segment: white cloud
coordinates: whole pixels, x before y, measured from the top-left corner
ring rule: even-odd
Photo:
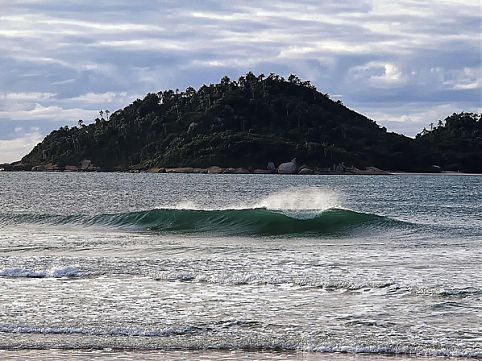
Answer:
[[[9,111],[0,111],[0,119],[12,119],[20,121],[26,120],[30,121],[35,120],[45,120],[63,122],[68,122],[73,120],[94,118],[98,110],[75,108],[65,109],[58,106],[44,106],[38,103],[36,103],[31,109],[21,110],[15,112]]]
[[[469,68],[471,67],[466,67],[461,70],[457,70],[453,72],[453,79],[448,80],[443,83],[451,87],[456,90],[465,90],[482,89],[482,68],[478,67]]]
[[[17,93],[13,92],[15,93],[0,93],[0,101],[10,100],[19,101],[39,101],[49,99],[56,96],[56,94],[55,93],[43,92],[21,92]]]
[[[87,104],[102,104],[111,103],[115,100],[119,98],[122,100],[126,101],[128,100],[127,96],[127,92],[123,92],[117,93],[113,92],[97,93],[89,92],[69,99],[68,98],[69,102]]]
[[[391,64],[384,64],[383,68],[384,68],[382,75],[371,76],[370,79],[374,84],[383,84],[383,85],[400,83],[404,81],[403,75],[400,69],[397,65]]]
[[[43,137],[38,128],[32,128],[28,132],[17,138],[8,140],[0,140],[0,163],[10,163],[18,160],[24,155],[30,152],[35,145],[42,141]]]
[[[392,63],[376,62],[369,62],[362,65],[358,65],[349,69],[348,73],[356,80],[366,81],[368,85],[371,85],[375,87],[388,87],[399,86],[406,82],[407,78],[398,65]]]

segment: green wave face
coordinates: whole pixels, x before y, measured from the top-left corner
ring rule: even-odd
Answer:
[[[357,230],[366,229],[392,228],[407,225],[407,223],[374,214],[360,213],[343,209],[330,209],[314,215],[307,219],[307,214],[298,213],[292,214],[260,208],[255,209],[215,210],[159,209],[144,211],[114,214],[103,214],[95,216],[60,216],[38,215],[17,215],[8,217],[7,223],[37,223],[56,224],[101,225],[112,226],[137,231],[150,231],[164,233],[202,233],[238,235],[261,235],[266,236],[289,235],[325,235],[351,233]],[[3,221],[7,221],[5,215],[0,217]]]

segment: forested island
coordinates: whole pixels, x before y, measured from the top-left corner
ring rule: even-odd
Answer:
[[[320,92],[308,81],[301,81],[295,74],[286,79],[274,74],[257,76],[250,72],[236,81],[224,76],[218,84],[205,85],[197,90],[191,87],[184,91],[170,90],[152,93],[115,112],[101,111],[98,119],[87,125],[80,119],[75,127],[63,127],[52,132],[26,156],[21,161],[2,166],[5,170],[128,171],[158,171],[173,170],[242,173],[252,172],[261,173],[375,173],[380,169],[389,171],[426,172],[455,171],[482,173],[482,115],[467,113],[454,114],[422,131],[415,139],[387,131],[372,120],[344,106],[342,102],[330,99],[329,95]]]

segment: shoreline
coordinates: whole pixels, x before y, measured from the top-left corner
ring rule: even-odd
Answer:
[[[429,361],[438,361],[446,359],[466,361],[475,359],[471,357],[430,356],[411,354],[393,354],[329,352],[289,351],[256,351],[234,350],[154,350],[143,350],[121,349],[117,350],[107,348],[103,349],[0,349],[0,358],[7,360],[82,360],[88,358],[95,358],[95,360],[135,360],[142,359],[147,361],[160,359],[167,360],[194,359],[219,360],[258,360],[262,361],[281,360],[330,361],[408,361],[412,360]]]
[[[394,171],[371,172],[367,171],[357,172],[340,172],[318,171],[314,171],[308,174],[298,173],[256,172],[215,172],[215,173],[202,170],[185,171],[174,168],[168,169],[165,171],[158,172],[147,170],[114,170],[108,171],[100,170],[88,171],[80,170],[76,171],[66,170],[44,170],[40,171],[28,170],[1,170],[0,173],[83,173],[100,173],[145,174],[189,174],[228,175],[275,175],[314,176],[320,175],[327,176],[336,176],[341,175],[346,176],[350,175],[357,176],[362,176],[366,175],[371,176],[451,176],[482,176],[482,173],[455,172],[451,171],[433,172],[416,172]]]
[[[472,173],[460,171],[447,171],[438,166],[434,166],[421,170],[415,171],[387,170],[372,166],[358,167],[351,165],[347,165],[343,162],[335,164],[329,167],[323,167],[305,164],[299,165],[294,157],[291,161],[281,163],[277,166],[272,162],[268,162],[266,167],[255,167],[251,166],[239,167],[213,165],[204,167],[186,166],[150,166],[141,164],[130,166],[118,166],[111,168],[104,168],[96,166],[91,160],[85,159],[76,165],[60,165],[52,163],[42,164],[34,166],[20,162],[9,163],[0,164],[0,172],[78,172],[127,173],[163,173],[206,174],[270,174],[293,175],[482,175],[482,173]]]
[[[343,163],[334,164],[330,167],[311,166],[306,164],[298,165],[296,158],[288,162],[281,163],[277,166],[272,162],[268,162],[266,169],[262,167],[258,168],[252,166],[238,167],[212,165],[207,167],[198,167],[188,166],[172,167],[138,165],[126,167],[119,166],[105,169],[97,166],[90,160],[86,159],[76,165],[60,165],[51,163],[34,166],[20,162],[16,162],[9,164],[0,164],[0,172],[60,172],[73,173],[80,172],[123,173],[164,173],[187,174],[261,174],[300,175],[444,175],[448,176],[459,175],[482,175],[482,173],[471,173],[459,171],[447,171],[435,166],[425,170],[415,171],[386,170],[373,166],[359,167],[346,165]]]

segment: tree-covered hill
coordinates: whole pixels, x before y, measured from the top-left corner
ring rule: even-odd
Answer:
[[[102,111],[93,124],[85,125],[79,120],[79,127],[64,127],[51,133],[27,155],[21,161],[26,168],[48,164],[56,164],[61,168],[70,165],[78,165],[86,158],[102,170],[160,167],[205,167],[212,166],[265,168],[268,162],[281,163],[296,157],[299,163],[326,169],[342,162],[361,168],[371,166],[389,170],[415,171],[428,169],[439,156],[423,156],[428,143],[422,135],[418,141],[397,134],[388,132],[366,117],[347,108],[339,101],[334,101],[310,84],[292,75],[286,80],[276,74],[254,76],[251,72],[235,81],[225,77],[217,84],[205,85],[197,90],[191,87],[182,92],[170,90],[147,94],[143,100],[138,99],[128,106],[111,114]]]
[[[468,172],[482,173],[482,115],[462,112],[458,114],[454,114],[446,118],[444,121],[440,120],[437,125],[431,124],[432,129],[429,131],[425,129],[417,135],[416,140],[424,151],[424,155],[431,163],[440,166],[443,170],[456,171],[462,170]]]

